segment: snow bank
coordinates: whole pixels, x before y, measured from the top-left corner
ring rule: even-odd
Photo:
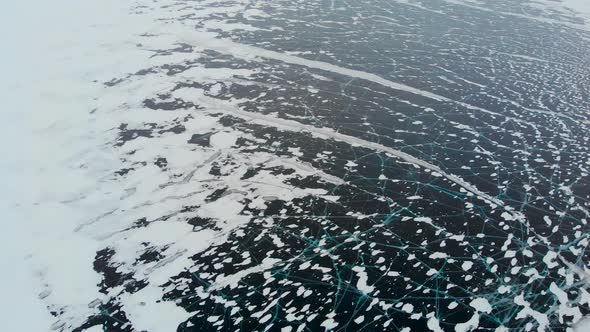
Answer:
[[[32,203],[54,191],[59,199],[76,190],[74,186],[89,182],[82,176],[72,173],[59,162],[69,157],[61,144],[71,138],[59,134],[52,142],[43,138],[43,134],[52,131],[57,134],[63,127],[81,119],[89,91],[77,84],[76,78],[91,68],[85,58],[105,36],[98,36],[99,29],[88,29],[93,25],[107,24],[125,17],[130,2],[117,0],[95,1],[54,0],[50,1],[11,1],[4,3],[0,12],[0,38],[3,44],[0,54],[0,91],[2,119],[0,123],[0,146],[3,156],[0,161],[0,208],[2,212],[0,243],[2,258],[0,265],[3,274],[0,290],[3,295],[0,301],[0,317],[5,331],[46,331],[54,321],[38,297],[50,296],[51,290],[43,289],[38,277],[47,272],[35,257],[35,253],[47,249],[55,259],[61,259],[63,268],[76,266],[76,257],[92,251],[78,248],[56,246],[59,231],[70,225],[46,214],[51,211],[58,219],[60,213],[67,214],[73,212],[61,209],[33,211]],[[70,295],[75,298],[77,289],[95,288],[96,280],[93,276],[78,275],[70,280],[63,280],[61,285],[71,287]],[[46,238],[46,243],[34,242],[32,220],[55,229]],[[65,253],[69,253],[67,262],[61,256]],[[49,220],[58,222],[48,225]]]

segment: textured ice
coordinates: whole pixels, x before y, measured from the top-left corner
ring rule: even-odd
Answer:
[[[23,24],[31,46],[14,37],[8,38],[9,80],[2,86],[8,115],[3,129],[8,160],[2,162],[8,190],[2,195],[8,226],[7,249],[20,253],[5,263],[34,281],[33,291],[16,277],[3,282],[12,289],[2,309],[10,330],[40,330],[8,310],[21,302],[32,321],[56,331],[374,331],[584,330],[590,314],[589,266],[590,172],[590,109],[588,12],[575,1],[406,0],[361,2],[305,0],[112,1],[78,4],[62,0],[48,7],[42,28],[35,28],[35,19],[10,19],[11,24]],[[29,10],[15,5],[23,16]]]

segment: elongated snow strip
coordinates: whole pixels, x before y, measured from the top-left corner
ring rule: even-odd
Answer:
[[[443,1],[454,5],[467,7],[473,9],[493,13],[497,15],[510,16],[522,19],[531,20],[543,23],[555,25],[562,25],[571,28],[583,31],[590,31],[590,27],[586,25],[559,20],[543,17],[539,17],[515,12],[501,11],[476,5],[468,2],[455,0],[443,0]]]
[[[309,68],[321,70],[368,81],[393,89],[407,92],[434,100],[442,102],[452,103],[471,110],[477,111],[495,116],[500,116],[518,123],[528,124],[526,120],[516,118],[503,114],[495,112],[467,103],[449,98],[427,91],[419,89],[383,78],[375,74],[343,67],[328,63],[304,58],[279,52],[268,50],[258,47],[237,43],[231,40],[216,38],[209,33],[199,32],[194,32],[191,37],[183,38],[185,42],[197,46],[199,46],[239,58],[250,60],[256,60],[256,58],[262,58],[280,61],[285,63],[302,66]],[[576,120],[568,115],[549,111],[522,107],[525,111],[564,118],[574,122],[580,121],[586,124],[590,124],[590,120]]]
[[[504,202],[481,191],[475,186],[462,179],[461,177],[446,172],[439,167],[401,151],[378,143],[367,141],[363,139],[339,133],[330,128],[320,128],[303,124],[293,120],[283,119],[263,114],[241,110],[238,106],[229,102],[206,96],[200,95],[196,101],[201,105],[205,104],[212,114],[220,112],[238,117],[262,125],[269,125],[281,130],[300,132],[307,132],[316,137],[324,139],[330,139],[388,154],[392,156],[410,163],[438,173],[452,182],[462,187],[466,190],[501,207],[507,208]]]
[[[452,182],[457,184],[466,190],[499,206],[505,207],[504,202],[481,191],[475,186],[462,179],[461,177],[446,172],[437,166],[415,157],[402,151],[385,146],[378,143],[368,141],[355,137],[339,133],[329,128],[318,128],[313,126],[305,125],[295,121],[282,119],[261,114],[240,110],[236,110],[231,113],[240,117],[249,119],[260,124],[271,125],[292,131],[303,131],[308,132],[314,136],[322,138],[328,138],[354,145],[385,153],[410,163],[438,173]]]

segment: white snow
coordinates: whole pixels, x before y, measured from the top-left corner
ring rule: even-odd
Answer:
[[[476,329],[478,327],[479,323],[479,314],[476,312],[467,322],[456,324],[455,329],[456,332],[463,332],[472,331]]]
[[[585,332],[590,331],[590,317],[586,317],[582,319],[577,323],[573,326],[574,331],[577,332]]]
[[[476,298],[470,302],[470,306],[474,308],[477,312],[491,313],[492,309],[492,307],[486,298]]]
[[[549,327],[549,319],[546,314],[541,313],[535,310],[530,307],[530,303],[524,299],[524,294],[520,294],[514,298],[514,303],[524,308],[516,315],[516,320],[522,319],[529,316],[536,320],[539,325],[539,330],[543,332],[548,325]]]
[[[261,263],[261,264],[241,271],[235,274],[226,276],[222,275],[218,276],[214,284],[211,285],[210,290],[217,290],[227,286],[233,288],[237,287],[240,280],[246,276],[250,274],[259,272],[267,270],[271,268],[275,264],[281,260],[270,258],[265,258]]]
[[[224,149],[226,149],[234,145],[237,139],[237,137],[235,134],[227,132],[220,132],[213,134],[210,138],[210,144],[214,147]]]
[[[368,276],[366,272],[364,267],[363,267],[356,266],[351,269],[357,273],[358,280],[356,286],[359,290],[366,294],[370,294],[374,289],[374,287],[367,284],[368,278]]]
[[[465,271],[467,271],[471,269],[473,265],[473,262],[469,261],[464,261],[462,264],[462,269]]]
[[[46,140],[37,135],[60,131],[68,124],[81,118],[74,112],[61,123],[55,120],[68,113],[81,97],[87,99],[88,88],[84,87],[71,91],[76,82],[71,74],[87,65],[83,61],[65,64],[70,57],[74,58],[78,55],[74,47],[83,49],[90,42],[96,43],[103,40],[87,28],[89,23],[104,24],[118,19],[130,2],[109,0],[98,2],[82,2],[70,0],[49,1],[12,1],[4,3],[0,15],[0,36],[2,43],[0,89],[3,119],[0,141],[2,151],[11,157],[0,160],[2,190],[0,196],[3,211],[1,249],[3,253],[2,271],[6,271],[0,290],[3,295],[0,306],[0,319],[6,331],[44,331],[55,321],[36,294],[42,291],[38,278],[50,281],[51,288],[43,291],[57,303],[79,303],[88,310],[85,301],[78,301],[85,296],[99,297],[95,286],[98,279],[92,269],[87,269],[88,259],[94,244],[81,241],[76,235],[64,242],[57,234],[71,228],[73,219],[77,218],[77,212],[66,208],[57,201],[89,183],[77,170],[66,170],[60,163],[69,157],[62,148],[76,143],[58,139]],[[44,200],[50,187],[58,199],[43,209],[30,209],[31,204],[39,199]],[[32,234],[47,230],[50,226],[54,228],[41,239]],[[87,106],[78,104],[77,114],[87,114]],[[42,261],[50,261],[57,269],[46,269]],[[83,264],[85,269],[77,270]],[[89,61],[88,67],[95,66]],[[105,33],[112,31],[106,27]],[[46,259],[38,259],[41,254]],[[60,269],[59,276],[54,273]]]
[[[431,315],[427,322],[427,326],[431,331],[436,332],[442,332],[444,331],[440,326],[439,320],[433,315],[435,314],[429,314]]]
[[[562,0],[562,5],[566,7],[574,10],[584,14],[590,14],[590,1],[584,0]]]
[[[176,329],[179,321],[181,322],[187,320],[191,315],[182,308],[178,306],[173,302],[165,302],[167,301],[158,302],[162,297],[162,290],[151,285],[129,296],[125,295],[121,302],[126,313],[134,323],[134,327],[139,330],[152,331],[172,331]]]
[[[337,327],[338,325],[338,323],[334,321],[335,320],[331,318],[327,318],[320,326],[321,326],[325,328],[325,331],[330,331]]]
[[[431,259],[444,259],[448,258],[448,255],[446,253],[440,252],[434,252],[428,257]]]
[[[407,303],[402,306],[402,311],[403,311],[407,313],[412,313],[414,308],[412,304]]]

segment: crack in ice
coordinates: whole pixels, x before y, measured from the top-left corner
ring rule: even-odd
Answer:
[[[176,94],[186,99],[195,98],[201,103],[205,102],[211,106],[212,112],[217,112],[221,111],[225,113],[247,119],[260,124],[271,125],[279,129],[298,132],[304,131],[321,138],[328,138],[353,145],[359,146],[380,152],[388,154],[397,158],[440,174],[447,179],[475,195],[480,197],[502,207],[507,208],[506,204],[501,200],[481,191],[474,185],[453,174],[446,172],[439,167],[402,151],[377,143],[368,141],[355,137],[339,133],[329,128],[320,128],[303,124],[292,120],[288,120],[266,115],[242,110],[236,105],[203,95],[199,95],[196,91],[189,91],[181,89],[176,91]]]
[[[496,116],[500,116],[518,123],[528,124],[527,121],[496,112],[464,102],[445,97],[438,94],[423,90],[404,84],[392,81],[375,74],[339,66],[330,63],[314,60],[307,59],[300,57],[270,50],[254,46],[237,43],[233,41],[225,39],[217,38],[213,34],[204,32],[192,32],[190,37],[180,38],[183,42],[194,45],[206,45],[205,48],[247,60],[251,60],[255,61],[259,58],[275,60],[294,65],[326,71],[350,77],[364,80],[397,90],[403,91],[438,101],[450,103],[472,110]],[[537,109],[528,108],[522,107],[525,111],[564,118],[574,122],[578,121],[568,115]],[[579,120],[586,124],[590,124],[590,120]]]

